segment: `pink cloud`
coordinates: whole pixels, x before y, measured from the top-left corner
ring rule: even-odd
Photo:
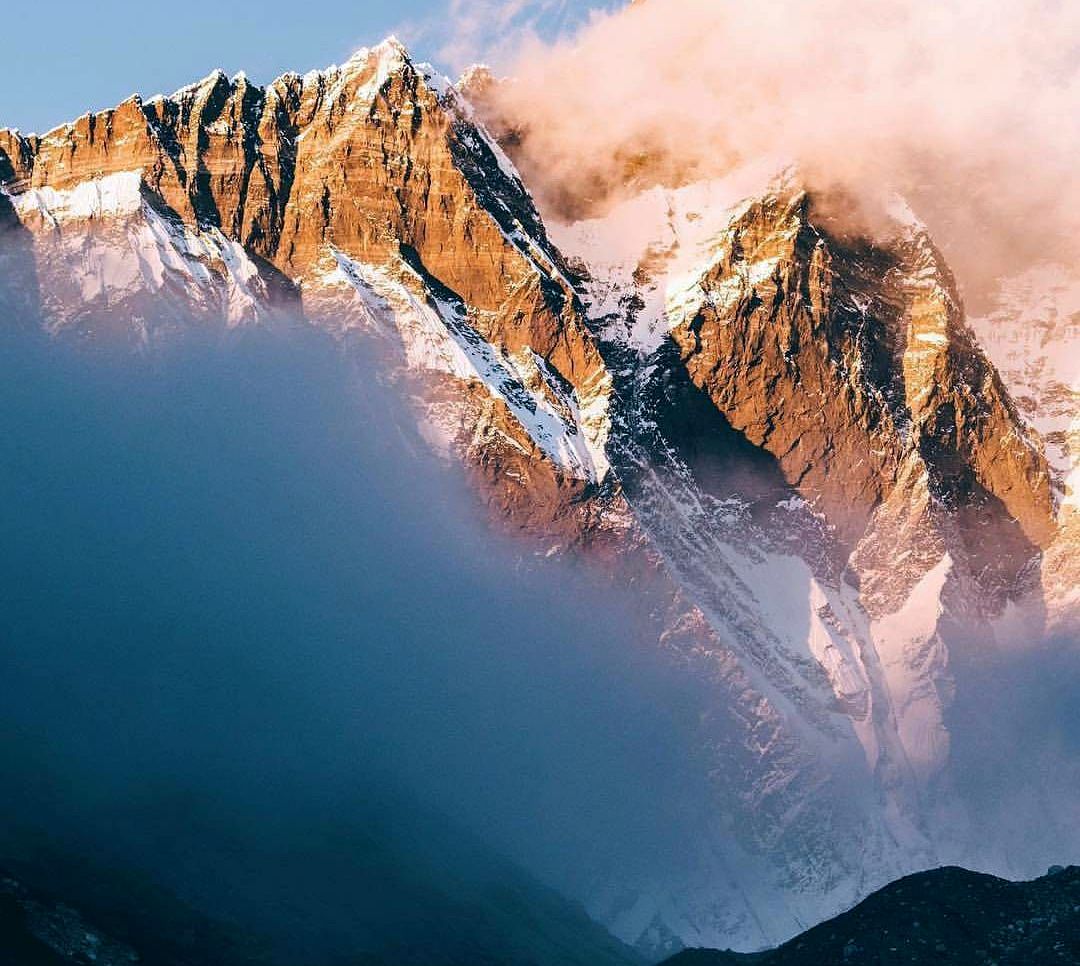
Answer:
[[[758,0],[641,0],[613,13],[596,13],[581,29],[550,44],[529,31],[516,35],[513,53],[503,44],[503,63],[514,82],[499,88],[496,110],[524,131],[521,163],[552,215],[563,200],[601,205],[636,175],[670,181],[720,174],[747,160],[775,154],[798,162],[812,186],[846,189],[871,213],[885,190],[901,190],[935,231],[971,288],[1035,253],[1075,256],[1080,214],[1080,179],[1074,174],[1080,133],[1080,5],[1052,0],[955,0],[939,4],[900,0]]]

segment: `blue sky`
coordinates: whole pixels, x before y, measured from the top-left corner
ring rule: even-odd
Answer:
[[[573,20],[594,4],[581,0],[356,0],[260,0],[241,4],[231,0],[185,0],[183,4],[136,3],[131,0],[54,0],[47,2],[10,4],[3,17],[6,39],[0,65],[0,126],[41,132],[88,111],[111,107],[136,90],[146,96],[172,91],[220,67],[230,74],[243,69],[254,82],[264,82],[289,69],[304,71],[343,60],[357,47],[376,42],[393,31],[401,35],[419,58],[435,60],[453,31],[452,5],[475,23],[493,22],[511,10],[523,11],[511,22],[519,24],[539,10],[547,16],[546,28]]]

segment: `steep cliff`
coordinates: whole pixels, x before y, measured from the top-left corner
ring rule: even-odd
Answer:
[[[583,325],[578,300],[524,187],[500,149],[472,119],[470,107],[432,70],[414,65],[401,45],[392,39],[326,71],[285,75],[264,88],[218,72],[168,97],[129,100],[38,137],[0,131],[0,173],[10,214],[7,251],[21,250],[26,266],[8,279],[12,302],[39,307],[47,329],[94,339],[123,333],[145,344],[194,318],[216,327],[304,316],[342,335],[357,327],[387,335],[408,367],[425,373],[428,388],[447,382],[454,388],[428,400],[426,417],[443,445],[471,452],[497,510],[516,508],[546,527],[569,513],[607,473],[604,449],[608,376],[595,343]],[[546,500],[521,501],[525,481]]]

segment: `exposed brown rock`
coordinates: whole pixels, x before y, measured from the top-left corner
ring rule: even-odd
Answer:
[[[923,466],[933,496],[957,507],[985,495],[1000,502],[1035,546],[1046,546],[1054,531],[1049,473],[1037,443],[1029,439],[996,373],[970,337],[950,275],[925,234],[916,232],[889,246],[843,244],[813,223],[811,200],[801,191],[755,201],[730,227],[730,243],[700,283],[707,297],[699,312],[672,333],[689,372],[735,428],[776,457],[787,479],[824,511],[850,546],[862,536],[872,515],[898,485],[902,467],[913,457]]]

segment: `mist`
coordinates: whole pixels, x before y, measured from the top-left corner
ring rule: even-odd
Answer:
[[[471,904],[494,883],[528,876],[568,889],[585,867],[648,862],[678,844],[671,819],[681,800],[705,801],[675,749],[693,725],[702,697],[641,640],[626,598],[565,561],[545,561],[523,546],[500,541],[478,513],[457,471],[431,457],[417,441],[402,400],[380,382],[377,359],[350,359],[316,333],[299,331],[240,335],[225,346],[187,343],[143,356],[98,354],[11,337],[4,338],[0,449],[0,593],[4,670],[0,678],[0,781],[6,791],[0,862],[88,891],[73,869],[109,870],[90,891],[128,880],[152,885],[263,940],[276,960],[322,962],[430,935],[473,941],[468,929],[448,930],[432,920],[432,884]]]
[[[477,41],[468,51],[473,58],[489,58],[510,81],[493,91],[489,117],[518,134],[518,162],[550,218],[578,217],[597,212],[640,186],[722,176],[762,157],[796,165],[808,186],[822,196],[841,197],[851,230],[872,234],[879,225],[883,203],[893,192],[903,193],[943,246],[969,296],[978,299],[1000,274],[1014,274],[1035,258],[1075,259],[1080,215],[1080,186],[1073,174],[1080,137],[1080,8],[1053,0],[924,4],[897,0],[868,4],[851,0],[745,3],[710,0],[641,0],[614,11],[595,10],[585,25],[547,41],[530,28],[487,48]],[[460,2],[455,6],[463,39],[476,37],[474,21]]]

